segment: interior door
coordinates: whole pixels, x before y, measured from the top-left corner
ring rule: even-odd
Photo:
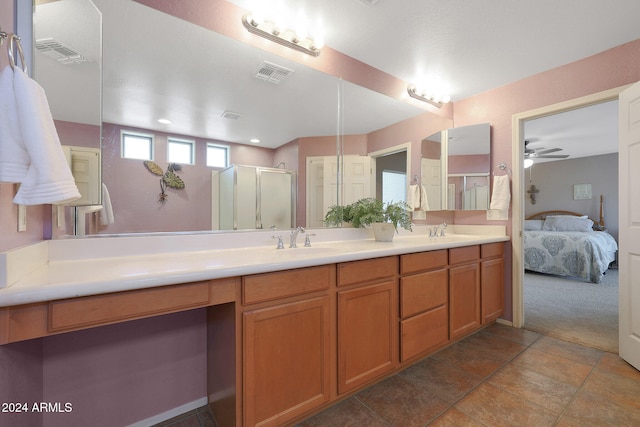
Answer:
[[[442,170],[440,159],[433,159],[421,158],[421,175],[422,183],[425,187],[428,202],[429,210],[442,210],[441,196]]]
[[[620,94],[619,101],[619,283],[619,353],[621,357],[636,368],[640,370],[640,199],[637,193],[637,184],[640,180],[640,111],[640,83],[637,83]]]

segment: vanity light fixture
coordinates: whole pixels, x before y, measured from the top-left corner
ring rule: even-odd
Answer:
[[[320,55],[323,44],[320,40],[307,36],[303,31],[296,31],[292,29],[285,28],[273,20],[267,19],[262,19],[255,14],[249,13],[242,16],[242,22],[245,28],[250,32],[282,45],[316,57]]]
[[[256,144],[260,143],[260,139],[256,138],[252,138],[251,137],[250,142]]]
[[[450,102],[450,96],[446,95],[438,95],[430,94],[427,90],[423,90],[418,88],[414,85],[409,85],[407,89],[408,93],[411,97],[430,104],[439,108],[441,108],[443,104]]]

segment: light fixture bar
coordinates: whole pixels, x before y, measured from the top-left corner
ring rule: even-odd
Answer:
[[[445,96],[439,99],[431,96],[428,96],[421,92],[417,90],[416,86],[412,85],[408,85],[407,90],[408,94],[413,98],[430,104],[438,108],[441,108],[443,104],[449,102],[448,96]]]
[[[320,55],[321,51],[321,46],[310,37],[298,37],[295,31],[287,29],[280,29],[273,21],[267,20],[257,20],[252,14],[248,13],[242,17],[243,26],[250,32],[257,35],[279,44],[290,48],[316,57]]]

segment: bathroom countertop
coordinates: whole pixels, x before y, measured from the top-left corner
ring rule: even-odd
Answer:
[[[347,237],[343,240],[330,240],[336,237],[335,231],[307,230],[314,234],[311,247],[303,247],[304,235],[298,236],[298,248],[288,248],[288,236],[280,232],[285,243],[285,249],[277,249],[271,232],[250,233],[199,237],[150,236],[148,242],[139,237],[81,239],[45,241],[34,245],[0,254],[0,274],[5,283],[0,283],[0,307],[10,306],[77,297],[261,273],[409,253],[504,241],[510,240],[501,226],[469,226],[457,228],[444,237],[428,238],[423,228],[398,234],[392,242],[375,242],[368,231],[343,229],[340,234]],[[136,239],[129,243],[126,239]]]

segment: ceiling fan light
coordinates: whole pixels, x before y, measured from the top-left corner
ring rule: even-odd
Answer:
[[[524,161],[524,167],[525,169],[530,167],[532,166],[534,162],[533,159],[527,158],[525,158]]]

